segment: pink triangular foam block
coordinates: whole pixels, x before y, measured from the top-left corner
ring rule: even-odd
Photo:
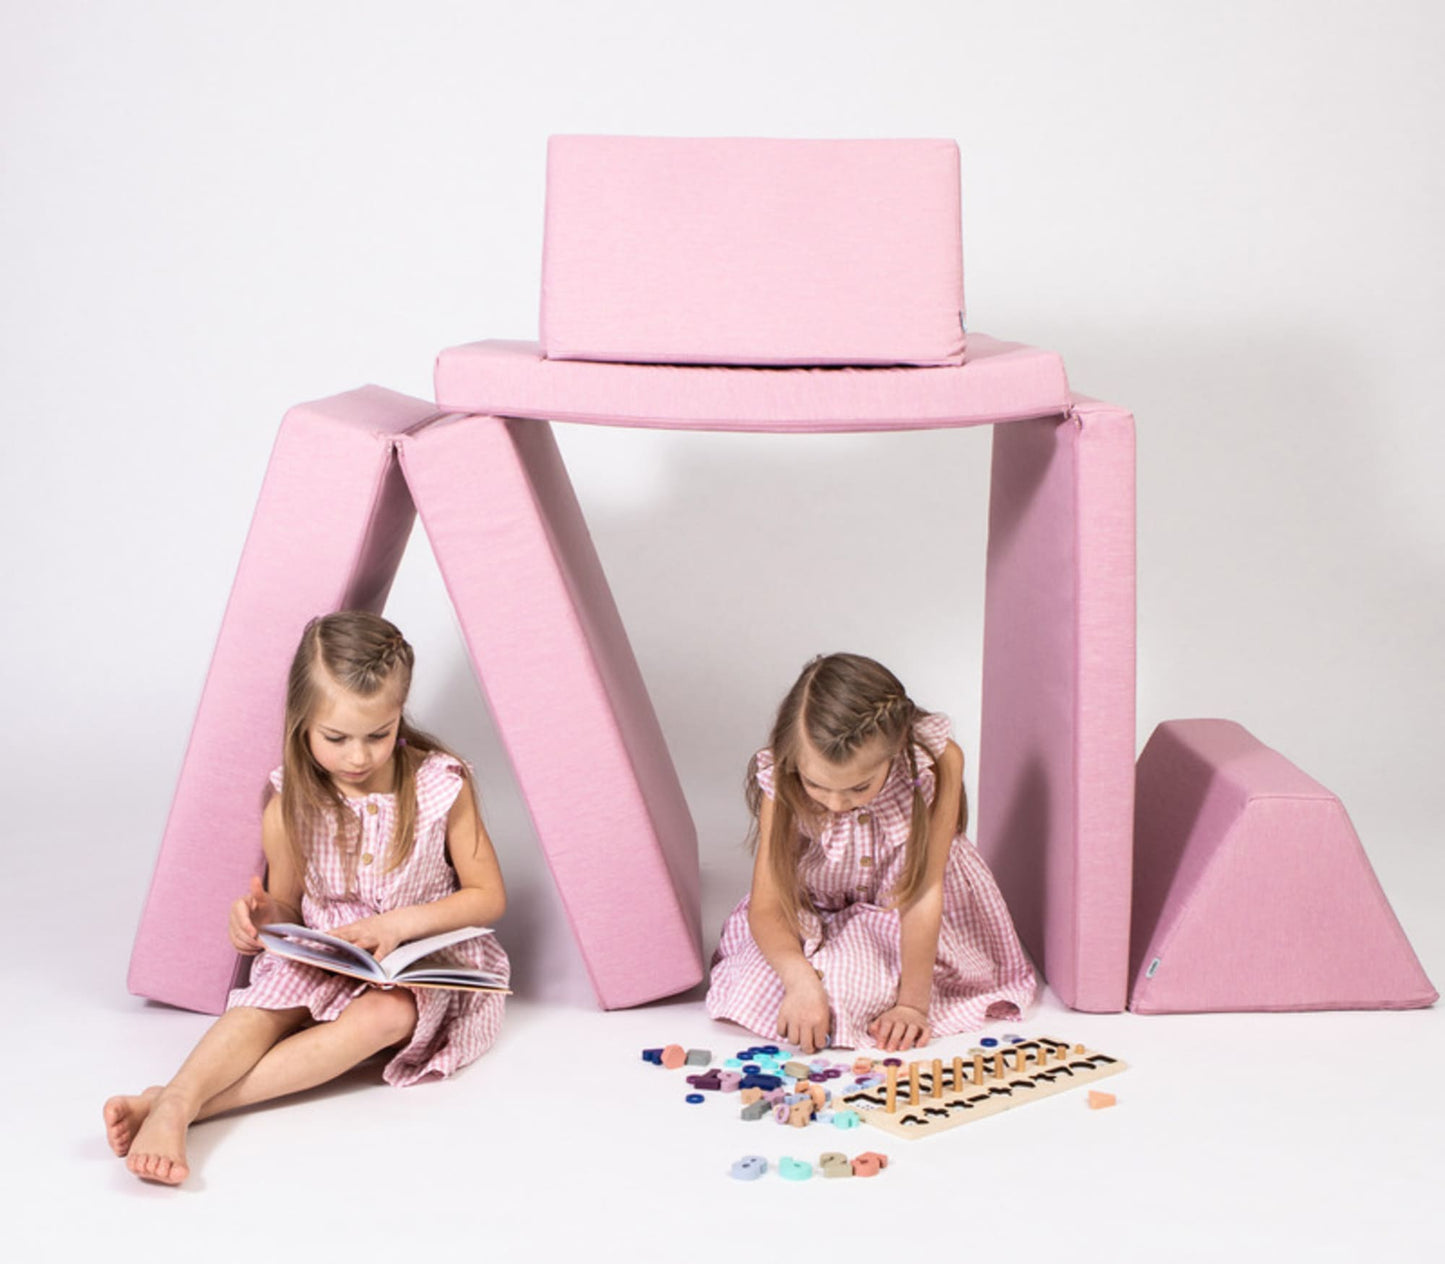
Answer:
[[[1231,720],[1190,720],[1165,722],[1156,729],[1137,763],[1131,1009],[1139,1013],[1428,1007],[1438,998],[1390,907],[1338,797]]]

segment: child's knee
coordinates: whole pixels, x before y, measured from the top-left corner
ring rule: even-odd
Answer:
[[[356,1016],[362,1020],[379,1048],[398,1043],[408,1038],[414,1031],[417,1019],[417,1010],[415,1000],[411,992],[402,988],[386,990],[373,989],[352,1003],[361,1012]]]

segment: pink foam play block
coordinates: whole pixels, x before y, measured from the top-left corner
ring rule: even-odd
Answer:
[[[402,463],[497,723],[600,1002],[606,1008],[634,1005],[689,988],[704,977],[700,945],[700,885],[695,831],[672,763],[548,424],[473,416],[447,418],[400,442]]]
[[[661,363],[776,365],[938,364],[958,362],[964,349],[958,146],[952,140],[816,140],[554,136],[549,142],[540,341],[548,358]]]
[[[437,359],[435,379],[438,406],[458,411],[644,427],[798,432],[957,427],[1062,415],[1070,408],[1069,387],[1061,358],[1056,353],[972,334],[965,364],[931,368],[837,368],[831,369],[670,366],[562,361],[545,358],[538,343],[487,340],[444,350]]]
[[[1424,1007],[1438,999],[1382,891],[1343,806],[1335,795],[1231,720],[1174,720],[1158,726],[1138,760],[1131,1010],[1142,1013]]]
[[[1126,1001],[1132,842],[1135,658],[1134,433],[1132,417],[1121,409],[1078,397],[1066,417],[999,425],[994,433],[986,587],[978,820],[979,847],[995,873],[1024,945],[1057,995],[1072,1008],[1098,1012],[1120,1011]]]
[[[434,405],[373,386],[291,409],[282,422],[225,610],[133,948],[127,986],[136,994],[202,1012],[219,1012],[241,964],[226,935],[228,908],[262,869],[260,818],[269,772],[279,763],[286,674],[303,626],[314,615],[339,608],[381,609],[415,518],[393,449],[394,436],[437,415]]]
[[[293,409],[283,422],[228,604],[134,948],[129,983],[136,994],[202,1011],[218,1012],[237,974],[238,960],[225,935],[227,909],[262,866],[259,823],[268,772],[278,763],[286,671],[304,622],[330,609],[382,607],[418,506],[457,604],[474,664],[485,686],[601,1003],[609,1007],[640,1003],[690,987],[702,978],[695,834],[669,757],[548,427],[528,422],[524,436],[489,418],[446,426],[432,405],[375,387]]]
[[[482,343],[443,353],[438,366],[438,398],[452,409],[478,407],[483,399],[507,414],[603,423],[780,431],[866,429],[997,423],[995,434],[986,606],[979,840],[1005,891],[1026,944],[1059,996],[1074,1008],[1117,1012],[1126,1002],[1131,869],[1134,738],[1134,444],[1132,419],[1125,411],[1069,394],[1056,356],[990,340],[960,369],[762,370],[556,363],[521,344]]]

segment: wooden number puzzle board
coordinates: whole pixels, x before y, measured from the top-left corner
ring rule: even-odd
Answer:
[[[887,1110],[888,1086],[884,1084],[844,1095],[842,1104],[857,1111],[865,1122],[905,1139],[927,1136],[1127,1070],[1125,1062],[1078,1045],[1043,1037],[986,1051],[972,1050],[968,1056],[912,1062],[898,1068],[894,1112]]]

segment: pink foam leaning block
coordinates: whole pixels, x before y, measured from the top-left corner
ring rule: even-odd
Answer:
[[[474,416],[444,419],[400,441],[401,460],[480,677],[600,1002],[606,1009],[634,1005],[689,988],[702,980],[699,872],[695,831],[666,746],[548,424]]]
[[[286,674],[300,634],[310,617],[339,608],[381,609],[415,518],[393,449],[393,436],[437,415],[434,405],[372,386],[289,410],[280,427],[217,639],[133,948],[127,986],[138,995],[203,1012],[219,1012],[242,964],[225,934],[229,907],[263,868],[259,824],[269,773],[280,760]]]
[[[804,140],[553,136],[549,142],[540,342],[548,358],[687,364],[796,365],[957,364],[964,352],[958,146],[952,140]]]
[[[968,426],[1063,415],[1072,406],[1063,360],[1054,352],[972,334],[967,364],[926,368],[766,368],[621,364],[547,359],[537,343],[491,340],[446,349],[438,356],[435,377],[438,405],[447,409],[476,413],[659,428],[795,432],[834,432]]]
[[[1067,417],[1000,425],[994,433],[986,588],[978,817],[979,845],[1007,900],[1022,941],[1054,991],[1072,1008],[1097,1012],[1120,1011],[1126,1002],[1132,846],[1135,656],[1134,430],[1132,417],[1121,409],[1077,397]]]
[[[696,834],[642,682],[547,425],[442,417],[431,404],[371,387],[291,410],[283,421],[221,628],[133,951],[128,985],[134,993],[196,1010],[218,1013],[241,965],[225,934],[228,907],[262,868],[259,826],[268,773],[279,761],[286,671],[302,628],[312,616],[342,607],[381,610],[418,508],[458,607],[474,665],[485,686],[600,1001],[606,1007],[636,1004],[688,988],[702,979]]]
[[[1138,760],[1131,1010],[1141,1013],[1425,1007],[1439,998],[1403,933],[1338,798],[1235,722],[1204,718],[1159,724]]]

